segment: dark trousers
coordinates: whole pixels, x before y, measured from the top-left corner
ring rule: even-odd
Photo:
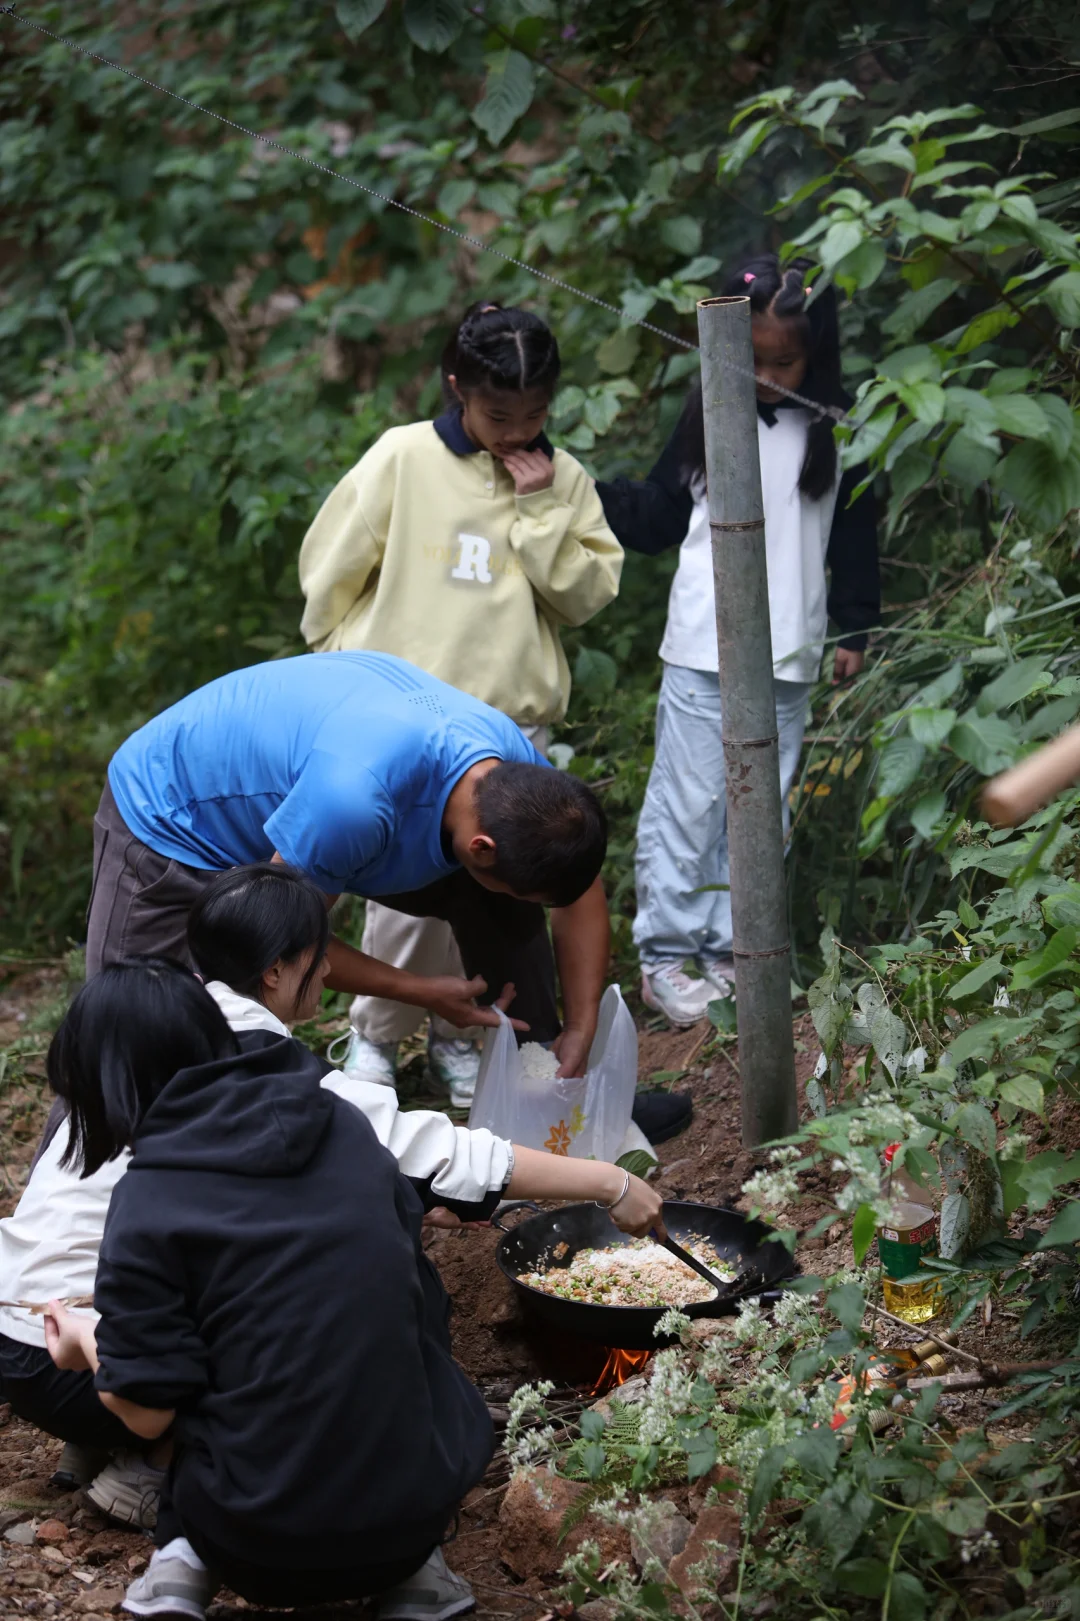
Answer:
[[[489,988],[480,1001],[490,1004],[509,981],[517,987],[512,1013],[529,1024],[528,1040],[550,1042],[560,1034],[554,962],[543,906],[487,890],[461,868],[425,888],[404,894],[377,896],[383,904],[410,915],[441,918],[451,925],[468,977],[482,976]],[[127,954],[157,954],[190,963],[186,937],[187,914],[198,895],[215,874],[160,856],[136,837],[123,820],[107,783],[95,817],[93,887],[88,915],[87,978]]]
[[[167,1480],[160,1497],[154,1541],[158,1548],[164,1548],[173,1538],[184,1535],[217,1580],[251,1603],[276,1608],[305,1607],[310,1604],[340,1602],[373,1596],[399,1584],[417,1571],[433,1550],[432,1546],[412,1556],[380,1562],[335,1568],[293,1569],[237,1557],[192,1525],[183,1523],[172,1502]]]
[[[103,1405],[94,1387],[94,1376],[88,1371],[59,1370],[43,1350],[35,1356],[33,1347],[23,1347],[1,1336],[4,1354],[2,1362],[9,1371],[0,1371],[0,1399],[10,1402],[13,1413],[47,1434],[82,1447],[105,1451],[134,1448],[139,1443],[122,1422]],[[21,1359],[27,1369],[26,1375],[14,1372]],[[45,1358],[44,1364],[35,1372],[38,1356]],[[24,1359],[19,1357],[19,1351],[27,1353]]]

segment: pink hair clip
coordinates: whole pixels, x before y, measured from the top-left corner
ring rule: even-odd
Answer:
[[[746,272],[744,275],[744,284],[750,284],[757,278],[754,272]]]

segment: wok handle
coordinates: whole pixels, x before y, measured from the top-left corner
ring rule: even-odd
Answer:
[[[490,1224],[502,1232],[507,1232],[512,1230],[505,1227],[501,1218],[508,1214],[521,1209],[527,1209],[535,1213],[539,1212],[540,1208],[538,1204],[531,1200],[521,1199],[505,1201],[498,1206],[490,1218]]]

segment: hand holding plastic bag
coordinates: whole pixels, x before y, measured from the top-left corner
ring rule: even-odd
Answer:
[[[499,1027],[487,1030],[469,1123],[524,1146],[573,1157],[613,1161],[620,1152],[630,1123],[637,1079],[637,1030],[617,985],[608,986],[601,1001],[597,1027],[584,1077],[526,1076],[510,1020],[500,1013]]]

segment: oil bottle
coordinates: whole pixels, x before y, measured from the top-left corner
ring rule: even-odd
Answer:
[[[905,1281],[920,1271],[924,1256],[937,1256],[938,1219],[923,1191],[899,1168],[893,1169],[893,1158],[901,1144],[892,1144],[885,1150],[884,1157],[889,1173],[887,1187],[891,1205],[889,1219],[877,1228],[877,1241],[882,1270],[884,1304],[886,1309],[906,1322],[918,1323],[930,1320],[941,1310],[941,1293],[938,1284]]]

